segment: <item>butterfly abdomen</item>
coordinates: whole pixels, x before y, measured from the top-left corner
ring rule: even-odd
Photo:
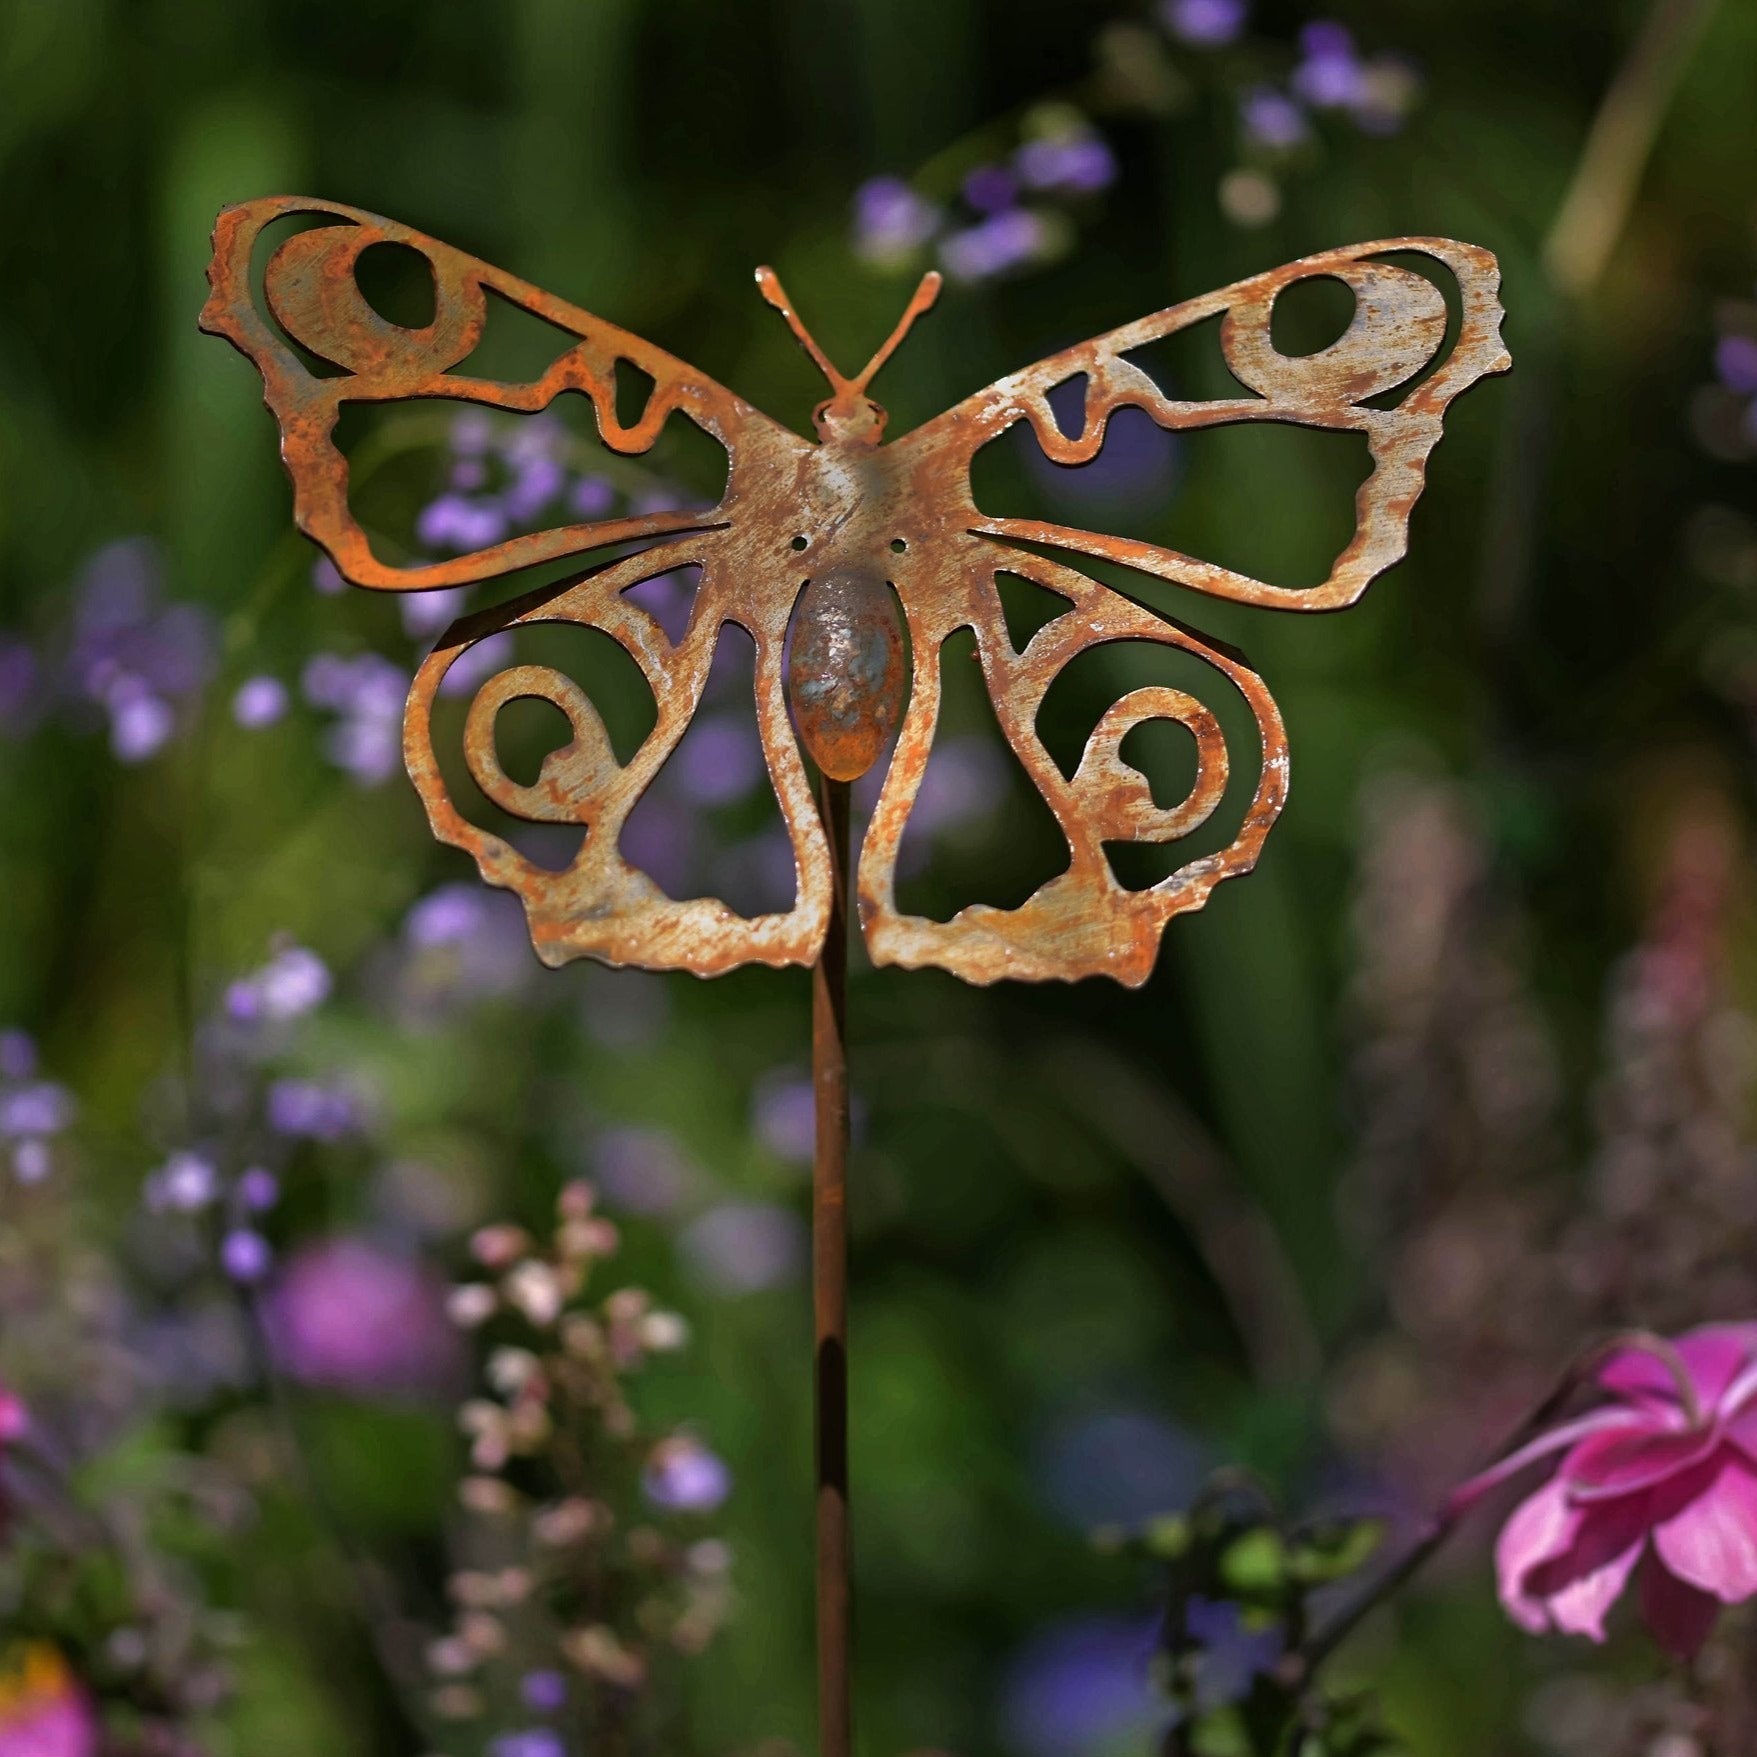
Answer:
[[[786,687],[794,724],[809,754],[826,777],[851,782],[867,772],[879,758],[901,722],[905,695],[904,638],[896,596],[880,573],[845,568],[808,581],[794,607]]]

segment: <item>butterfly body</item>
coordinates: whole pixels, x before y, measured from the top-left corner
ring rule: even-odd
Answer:
[[[295,491],[295,518],[356,585],[410,591],[490,580],[576,556],[588,571],[459,620],[416,673],[405,717],[405,758],[437,837],[471,854],[485,880],[519,894],[539,956],[719,973],[746,963],[811,964],[828,923],[834,874],[804,757],[833,779],[854,779],[891,751],[857,866],[861,924],[874,962],[943,968],[971,982],[1104,976],[1135,986],[1151,973],[1165,924],[1253,865],[1288,792],[1286,733],[1268,688],[1238,655],[1078,570],[1088,556],[1198,594],[1296,611],[1342,608],[1406,551],[1408,522],[1449,402],[1485,374],[1504,370],[1496,264],[1488,252],[1444,239],[1397,239],[1326,252],[1154,314],[1002,379],[892,442],[867,384],[939,292],[938,276],[925,276],[893,334],[857,377],[838,373],[805,330],[770,270],[756,278],[831,383],[808,441],[654,345],[409,227],[342,205],[289,197],[242,204],[219,217],[204,326],[234,342],[261,370]],[[429,396],[531,414],[570,392],[588,398],[603,443],[628,456],[649,451],[670,419],[691,421],[727,451],[727,489],[708,512],[655,512],[531,532],[465,555],[397,567],[378,556],[348,507],[348,466],[333,437],[342,405]],[[1172,432],[1260,420],[1357,434],[1372,467],[1356,498],[1356,532],[1319,586],[1283,587],[1150,542],[987,513],[975,503],[969,467],[983,445],[1022,427],[1050,461],[1075,468],[1098,455],[1112,414],[1127,406]],[[712,897],[672,898],[622,855],[627,817],[683,739],[728,623],[745,629],[755,646],[752,710],[796,865],[791,907],[747,917]],[[1015,909],[974,905],[941,922],[902,911],[894,894],[898,857],[940,724],[942,649],[966,630],[1002,737],[1066,839],[1067,865]],[[579,852],[558,872],[470,818],[454,797],[433,738],[438,686],[460,655],[493,633],[548,622],[607,633],[637,664],[657,706],[654,728],[627,763],[618,761],[595,708],[575,680],[548,666],[516,663],[479,686],[464,717],[462,759],[478,791],[511,816],[581,829]],[[1241,763],[1211,707],[1181,687],[1133,687],[1101,713],[1070,772],[1050,758],[1036,724],[1049,685],[1083,652],[1118,644],[1194,657],[1244,704],[1258,747]],[[564,332],[562,351],[538,378],[510,383],[467,375],[493,293]],[[436,313],[424,330],[401,329],[367,306],[353,274],[360,253],[378,241],[411,247],[433,271]],[[1135,351],[1212,318],[1239,397],[1186,401],[1156,382]],[[1285,355],[1269,327],[1285,289],[1314,276],[1338,280],[1355,295],[1355,319],[1333,344],[1310,355]],[[1119,882],[1106,845],[1177,842],[1217,812],[1233,781],[1243,796],[1233,838],[1140,889]],[[530,696],[553,704],[571,731],[529,784],[504,773],[495,748],[496,717],[509,702]],[[1180,725],[1194,744],[1194,778],[1183,800],[1163,805],[1122,750],[1134,729],[1152,720]],[[690,621],[676,640],[638,601],[638,587],[682,569],[697,570]],[[999,584],[1010,574],[1066,605],[1026,638],[1010,634]],[[644,408],[628,421],[617,411],[616,374],[625,361],[652,382]],[[1085,390],[1079,431],[1063,432],[1048,396],[1076,379]],[[267,226],[315,219],[268,257],[256,287],[253,249]],[[1456,314],[1434,281],[1405,264],[1412,257],[1453,277]],[[310,353],[341,370],[314,373]]]

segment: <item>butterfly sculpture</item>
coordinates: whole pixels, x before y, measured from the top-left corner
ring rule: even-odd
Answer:
[[[938,275],[925,276],[892,335],[857,378],[840,374],[810,337],[770,269],[757,282],[830,382],[810,442],[651,343],[418,231],[341,204],[288,196],[239,204],[219,216],[203,327],[237,345],[260,370],[294,487],[296,522],[355,586],[399,593],[491,580],[541,563],[613,552],[579,576],[458,620],[418,670],[405,713],[405,759],[437,837],[472,854],[484,879],[518,894],[539,956],[717,974],[747,963],[812,964],[830,915],[835,867],[800,746],[827,777],[851,781],[892,753],[858,859],[859,920],[875,963],[941,967],[970,982],[1107,975],[1133,987],[1150,974],[1165,923],[1253,865],[1288,792],[1284,724],[1262,680],[1236,655],[1078,571],[1087,556],[1222,599],[1303,612],[1346,607],[1406,551],[1409,520],[1449,403],[1483,376],[1505,370],[1496,262],[1489,251],[1440,238],[1402,238],[1324,252],[1153,314],[1011,374],[894,441],[868,385],[939,291]],[[1319,586],[1282,588],[1156,544],[980,511],[969,480],[976,452],[1021,422],[1052,462],[1075,467],[1095,459],[1114,411],[1131,405],[1171,432],[1242,422],[1277,422],[1364,435],[1372,467],[1357,496],[1355,532]],[[693,423],[726,449],[725,495],[707,512],[662,511],[534,531],[446,560],[397,567],[380,559],[352,514],[336,423],[346,405],[431,397],[534,413],[569,391],[589,398],[602,442],[623,455],[648,452],[670,420]],[[754,639],[755,721],[797,864],[793,907],[748,917],[711,898],[673,899],[624,859],[621,827],[691,723],[726,623]],[[975,905],[942,922],[899,912],[896,859],[936,734],[944,642],[968,627],[1001,732],[1066,836],[1069,865],[1015,909]],[[600,716],[577,682],[547,666],[516,664],[487,679],[470,702],[464,738],[468,772],[486,797],[517,818],[581,828],[578,856],[556,873],[467,819],[449,793],[433,746],[431,712],[440,681],[465,650],[502,629],[541,623],[585,624],[612,637],[640,666],[657,705],[657,723],[630,762],[617,762]],[[1134,688],[1102,714],[1071,776],[1052,761],[1035,728],[1039,706],[1057,673],[1090,647],[1151,642],[1203,660],[1241,695],[1257,722],[1256,783],[1235,839],[1140,890],[1117,881],[1104,843],[1176,841],[1212,815],[1230,776],[1227,742],[1212,710],[1180,688]],[[548,322],[562,349],[541,376],[516,384],[470,375],[466,364],[483,337],[491,294]],[[1132,355],[1150,344],[1212,318],[1239,395],[1191,402],[1169,394]],[[432,270],[434,317],[420,329],[393,324],[366,300],[355,273],[363,250],[385,241],[414,249]],[[1283,354],[1270,333],[1273,307],[1285,288],[1316,276],[1344,283],[1356,307],[1341,338],[1312,355]],[[1196,779],[1182,803],[1163,807],[1120,749],[1131,729],[1153,718],[1182,724],[1196,742]],[[573,733],[527,785],[505,774],[495,754],[495,716],[521,696],[560,708]],[[689,623],[675,642],[628,591],[685,566],[700,571]],[[1066,609],[1015,646],[997,582],[1012,574],[1065,600]],[[644,408],[630,423],[618,416],[618,373],[628,367],[651,382]],[[273,249],[253,286],[257,241],[273,221],[316,220]],[[1080,431],[1064,433],[1049,393],[1083,383]],[[1391,257],[1428,257],[1456,281],[1457,317],[1434,281]]]

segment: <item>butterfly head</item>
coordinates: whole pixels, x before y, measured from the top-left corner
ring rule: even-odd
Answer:
[[[821,442],[874,447],[880,442],[887,418],[885,409],[867,394],[867,385],[905,337],[917,318],[934,304],[941,286],[941,276],[933,270],[925,275],[893,331],[858,376],[849,379],[832,364],[800,320],[773,269],[760,266],[755,275],[763,298],[782,314],[802,346],[829,381],[833,394],[815,407],[813,417]]]

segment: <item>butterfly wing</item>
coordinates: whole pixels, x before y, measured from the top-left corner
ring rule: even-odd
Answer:
[[[1109,975],[1133,987],[1150,975],[1165,921],[1203,903],[1220,880],[1250,870],[1287,795],[1288,753],[1282,720],[1262,680],[1235,654],[1039,552],[1091,556],[1217,597],[1284,609],[1329,610],[1350,604],[1407,550],[1408,523],[1449,403],[1477,380],[1510,364],[1499,335],[1498,271],[1491,253],[1444,239],[1397,239],[1323,253],[1169,309],[1049,358],[998,382],[897,442],[897,474],[937,510],[921,546],[932,559],[896,582],[915,652],[911,703],[860,860],[861,915],[874,961],[939,966],[973,982]],[[1136,406],[1169,431],[1264,420],[1365,435],[1373,470],[1357,495],[1355,532],[1318,587],[1280,587],[1156,544],[1034,520],[990,517],[975,506],[968,473],[978,450],[1021,421],[1051,461],[1078,466],[1096,458],[1113,412]],[[938,719],[940,646],[958,628],[972,628],[984,681],[1006,739],[1068,840],[1069,867],[1015,910],[972,907],[941,923],[898,911],[894,873],[902,836],[922,780]],[[1173,842],[1195,830],[1216,808],[1230,772],[1226,742],[1213,712],[1182,690],[1133,690],[1101,717],[1072,776],[1064,776],[1042,745],[1035,719],[1051,681],[1081,652],[1119,640],[1153,642],[1190,653],[1220,673],[1250,708],[1258,732],[1257,779],[1236,839],[1140,891],[1120,885],[1104,852],[1105,841]],[[1170,396],[1130,354],[1213,317],[1219,319],[1222,354],[1245,394],[1211,402]],[[1332,346],[1306,357],[1281,354],[1269,329],[1276,297],[1295,282],[1322,275],[1345,283],[1357,299],[1352,324]],[[1171,810],[1155,805],[1145,778],[1119,754],[1126,733],[1149,718],[1182,723],[1196,741],[1196,777],[1187,799]],[[1067,599],[1070,607],[1017,649],[1009,635],[997,581],[1012,573]],[[1437,261],[1456,278],[1462,311],[1454,340],[1442,290],[1386,257],[1413,251]],[[1084,378],[1087,390],[1081,432],[1066,435],[1047,399],[1056,387]],[[1393,407],[1386,395],[1420,378]]]
[[[578,957],[712,975],[747,962],[811,964],[829,920],[829,852],[784,707],[780,661],[795,581],[743,563],[753,483],[761,505],[810,447],[722,386],[638,337],[416,230],[344,205],[284,196],[227,208],[217,221],[204,328],[233,342],[260,370],[294,488],[296,521],[355,585],[392,592],[459,586],[633,542],[648,547],[454,624],[418,671],[405,712],[404,755],[437,837],[472,854],[485,880],[519,894],[539,956],[553,965]],[[348,505],[348,462],[335,439],[344,406],[434,397],[530,414],[570,391],[588,398],[603,442],[624,455],[648,451],[674,414],[697,424],[728,451],[728,480],[722,503],[707,513],[659,512],[539,530],[438,562],[394,566],[376,555]],[[765,758],[793,847],[798,890],[790,911],[746,917],[711,897],[675,901],[623,858],[618,839],[631,810],[682,738],[699,704],[725,623],[740,623],[756,642],[755,710]],[[493,803],[520,819],[580,827],[581,848],[566,869],[555,872],[471,821],[452,798],[433,742],[432,711],[441,682],[464,654],[501,630],[542,623],[572,624],[608,633],[637,664],[657,703],[656,725],[627,766],[616,761],[598,713],[576,681],[547,666],[518,665],[490,676],[475,693],[465,722],[465,762],[472,780]],[[470,375],[466,367],[487,326],[490,294],[544,320],[558,331],[558,355],[537,378],[517,383]],[[434,279],[434,317],[419,330],[390,323],[365,300],[355,272],[362,252],[378,242],[408,246],[425,258]],[[568,718],[571,742],[547,755],[537,783],[521,786],[503,772],[495,752],[495,717],[511,700],[548,700]],[[656,618],[624,595],[632,587],[685,565],[701,569],[687,630],[674,642]],[[617,416],[617,371],[624,362],[652,382],[642,412],[627,424]],[[287,238],[266,258],[259,301],[252,272],[264,228],[289,217],[320,222]]]

